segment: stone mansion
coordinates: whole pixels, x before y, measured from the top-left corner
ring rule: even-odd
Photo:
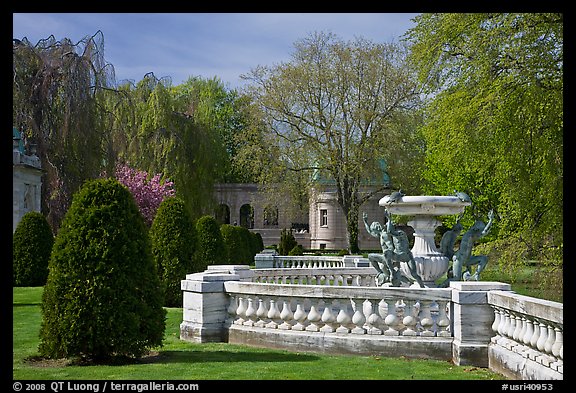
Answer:
[[[348,248],[346,224],[345,216],[337,201],[337,194],[336,187],[329,182],[317,182],[315,187],[310,194],[307,211],[302,211],[295,220],[280,206],[271,206],[257,184],[224,183],[215,185],[215,195],[218,205],[216,212],[216,217],[220,223],[234,224],[243,226],[253,231],[261,234],[265,246],[279,243],[281,231],[285,229],[292,229],[295,238],[304,249],[320,250],[324,249],[337,251]],[[358,219],[358,232],[359,246],[361,250],[380,250],[379,239],[370,236],[364,228],[362,217],[362,212],[367,212],[369,222],[378,221],[384,223],[383,208],[378,204],[379,199],[389,192],[384,191],[380,194],[376,194],[361,206]],[[364,192],[373,191],[383,185],[365,185]]]

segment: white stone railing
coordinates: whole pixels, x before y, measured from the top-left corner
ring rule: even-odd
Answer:
[[[517,375],[521,375],[523,379],[558,379],[558,375],[563,375],[563,304],[521,295],[506,291],[491,291],[488,295],[488,302],[494,311],[494,320],[491,327],[495,335],[491,340],[490,351],[490,360],[493,368],[501,369],[505,372],[510,369]]]
[[[512,379],[563,379],[563,304],[514,294],[507,283],[480,281],[451,281],[449,288],[414,288],[362,286],[363,279],[371,282],[369,268],[328,268],[252,269],[244,265],[210,266],[205,272],[186,275],[181,285],[183,292],[183,320],[180,326],[180,339],[198,342],[220,341],[300,351],[434,358],[452,361],[456,365],[487,367]]]
[[[452,292],[448,289],[339,287],[310,285],[250,283],[235,281],[227,281],[223,286],[231,299],[227,310],[230,324],[271,329],[302,331],[313,333],[337,333],[341,334],[397,336],[430,338],[435,337],[451,337],[450,327],[449,306]]]
[[[315,285],[348,286],[376,287],[375,278],[376,271],[373,267],[359,268],[303,268],[281,269],[254,269],[254,275],[251,282],[265,283],[286,284]]]
[[[304,256],[279,256],[273,251],[260,253],[254,257],[256,269],[267,268],[284,268],[288,269],[309,268],[366,267],[370,266],[369,260],[361,255],[329,256],[303,255]]]
[[[340,267],[344,267],[343,257],[339,257],[306,255],[304,256],[273,256],[275,265],[270,267],[283,268],[317,268]]]

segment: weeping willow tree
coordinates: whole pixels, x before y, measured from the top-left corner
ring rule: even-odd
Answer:
[[[153,73],[148,73],[138,84],[126,83],[118,87],[118,92],[126,99],[119,100],[111,92],[106,112],[113,113],[113,133],[112,140],[118,159],[132,167],[154,174],[160,173],[174,182],[177,194],[184,200],[190,215],[193,218],[212,212],[213,194],[213,184],[221,178],[226,166],[227,156],[221,134],[208,120],[212,101],[202,99],[204,93],[190,86],[173,87],[169,78],[156,78]]]
[[[56,231],[65,212],[70,204],[71,196],[86,179],[96,177],[106,164],[113,165],[111,161],[109,131],[109,117],[100,109],[101,94],[114,84],[114,68],[104,60],[104,35],[99,31],[95,35],[86,37],[74,44],[70,39],[55,40],[54,35],[40,41],[34,46],[26,38],[13,40],[13,126],[20,130],[26,145],[35,145],[45,171],[42,189],[42,208],[53,230]]]

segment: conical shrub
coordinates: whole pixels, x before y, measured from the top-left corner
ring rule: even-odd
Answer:
[[[98,179],[86,182],[74,197],[56,237],[49,265],[49,273],[42,300],[42,316],[39,351],[42,356],[56,358],[81,356],[96,359],[117,356],[140,357],[150,348],[162,345],[166,316],[159,279],[151,254],[150,241],[145,223],[130,192],[115,179]]]
[[[176,197],[169,197],[160,204],[150,230],[150,236],[152,244],[152,254],[156,264],[164,293],[164,307],[182,307],[182,301],[181,280],[185,279],[187,274],[193,273],[194,265],[193,259],[196,247],[196,231],[195,226],[188,214],[183,200]]]
[[[12,252],[13,258],[13,285],[18,287],[37,286],[41,286],[45,285],[48,274],[48,265],[54,241],[54,236],[46,218],[39,212],[31,211],[23,215],[14,232]]]

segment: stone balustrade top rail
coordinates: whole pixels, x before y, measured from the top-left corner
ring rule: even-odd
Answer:
[[[490,291],[488,294],[488,303],[493,306],[509,310],[518,314],[527,315],[537,319],[549,321],[559,325],[563,325],[563,303],[556,302],[527,296],[508,291]]]
[[[372,287],[342,287],[318,285],[308,285],[286,284],[281,286],[282,295],[289,297],[300,297],[332,299],[339,299],[343,297],[351,299],[396,299],[401,298],[411,300],[442,300],[451,301],[452,291],[448,288],[426,288]],[[274,294],[278,294],[278,286],[264,283],[253,283],[234,281],[226,281],[224,285],[226,292],[239,293],[250,295],[262,295],[267,293]]]

